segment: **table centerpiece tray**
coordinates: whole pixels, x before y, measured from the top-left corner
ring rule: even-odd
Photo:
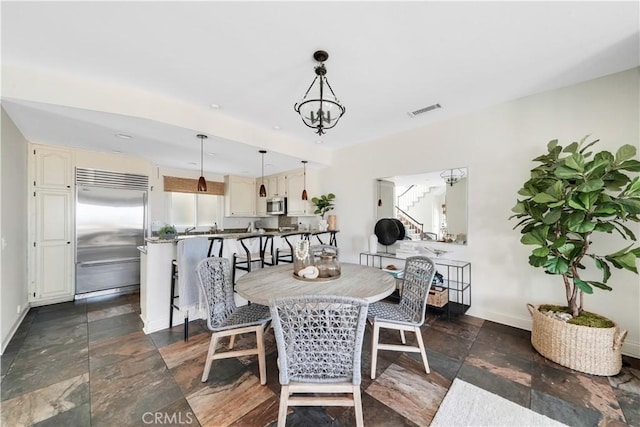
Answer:
[[[294,273],[292,273],[292,274],[295,279],[307,282],[325,282],[335,280],[340,278],[340,274],[333,276],[325,277],[309,278],[301,277]]]

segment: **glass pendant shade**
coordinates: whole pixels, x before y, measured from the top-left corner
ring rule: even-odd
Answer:
[[[259,150],[262,156],[262,171],[261,184],[259,190],[259,197],[266,197],[267,194],[265,185],[264,184],[264,155],[266,152],[266,150]]]
[[[301,197],[302,200],[308,200],[308,197],[306,189],[306,165],[307,161],[302,161],[304,169],[304,174],[303,189]]]
[[[197,189],[198,192],[205,192],[207,191],[207,187],[206,180],[203,175],[203,143],[204,139],[208,138],[207,136],[202,134],[198,134],[197,137],[200,138],[201,144],[201,175],[198,180]]]

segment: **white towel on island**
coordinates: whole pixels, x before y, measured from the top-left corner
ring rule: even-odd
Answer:
[[[186,317],[190,310],[193,314],[199,308],[200,300],[200,286],[196,271],[196,267],[201,260],[207,257],[209,242],[208,238],[202,237],[180,239],[177,244],[178,287],[179,291],[178,305],[180,310]]]

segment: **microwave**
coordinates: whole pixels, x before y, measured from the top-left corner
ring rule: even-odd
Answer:
[[[266,213],[270,215],[285,215],[287,212],[287,201],[286,197],[272,197],[267,199],[266,204]]]

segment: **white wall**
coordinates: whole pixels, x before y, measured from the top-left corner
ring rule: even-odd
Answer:
[[[530,328],[530,322],[525,303],[564,302],[563,287],[558,277],[549,276],[528,264],[529,248],[519,243],[520,233],[511,229],[516,224],[507,220],[516,201],[519,188],[528,178],[533,158],[545,152],[547,141],[557,138],[565,145],[588,134],[601,140],[597,148],[613,151],[623,144],[639,145],[639,68],[572,86],[516,100],[418,129],[405,132],[341,150],[334,155],[334,161],[326,176],[326,188],[336,194],[336,212],[341,222],[339,241],[342,259],[358,263],[358,253],[367,250],[367,238],[374,228],[377,197],[373,180],[378,177],[421,173],[466,165],[469,169],[469,233],[467,246],[448,245],[449,257],[470,261],[472,265],[472,305],[469,314],[519,327]],[[640,357],[640,278],[632,273],[616,270],[610,282],[614,292],[596,290],[594,295],[586,297],[586,309],[609,317],[629,332],[623,352]],[[596,247],[608,251],[619,249],[625,243],[620,237],[607,235],[596,237]],[[390,159],[388,152],[408,154]],[[629,224],[638,236],[638,224]]]
[[[1,112],[0,179],[1,197],[0,220],[0,230],[2,240],[0,258],[0,353],[3,352],[28,309],[27,270],[27,204],[28,200],[27,177],[27,144],[25,139],[2,107]]]

